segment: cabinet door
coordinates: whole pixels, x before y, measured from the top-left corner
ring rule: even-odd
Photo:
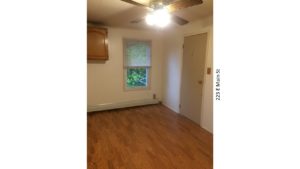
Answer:
[[[87,56],[88,60],[107,60],[108,58],[107,39],[107,29],[103,28],[88,28],[87,37]]]

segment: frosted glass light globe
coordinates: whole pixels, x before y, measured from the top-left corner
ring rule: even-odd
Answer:
[[[164,8],[160,9],[159,9],[153,12],[148,14],[145,19],[146,19],[146,23],[149,25],[154,25],[160,27],[164,27],[168,25],[170,23],[171,17],[167,10]]]

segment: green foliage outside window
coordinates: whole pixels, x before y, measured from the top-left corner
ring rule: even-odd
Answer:
[[[127,70],[127,85],[129,88],[140,87],[146,87],[147,85],[147,72],[146,68],[130,68],[128,69]]]

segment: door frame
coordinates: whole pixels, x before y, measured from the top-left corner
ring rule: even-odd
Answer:
[[[208,30],[202,30],[202,31],[190,33],[187,33],[183,35],[183,46],[184,44],[184,38],[187,37],[201,34],[206,33],[207,35],[206,50],[204,59],[205,61],[204,66],[203,85],[201,90],[202,90],[201,102],[200,119],[200,126],[202,126],[203,108],[204,96],[205,96],[203,92],[206,86],[207,78],[206,80],[207,71],[206,71],[209,66],[207,62],[207,58],[209,53],[208,52],[210,42],[210,38],[212,35],[212,31]],[[181,63],[180,86],[180,92],[179,96],[180,102],[179,101],[180,105],[181,105],[181,99],[182,83],[183,59],[183,49],[182,47],[182,52],[181,54],[182,58]],[[181,114],[181,106],[179,108],[179,114]],[[213,70],[212,65],[210,66],[211,70]],[[211,71],[211,76],[213,76],[213,74]],[[199,125],[196,123],[195,123],[195,124]]]

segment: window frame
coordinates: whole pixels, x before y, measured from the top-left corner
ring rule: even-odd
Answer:
[[[127,38],[123,38],[123,87],[124,91],[129,91],[146,90],[150,90],[151,88],[151,77],[152,59],[152,41],[150,40],[143,39]],[[127,46],[127,42],[144,42],[148,44],[149,45],[150,53],[149,55],[150,59],[150,66],[129,66],[125,65],[127,57],[126,54],[127,54],[126,52]],[[147,82],[147,86],[145,87],[135,87],[131,88],[127,86],[127,72],[129,68],[146,68]]]

